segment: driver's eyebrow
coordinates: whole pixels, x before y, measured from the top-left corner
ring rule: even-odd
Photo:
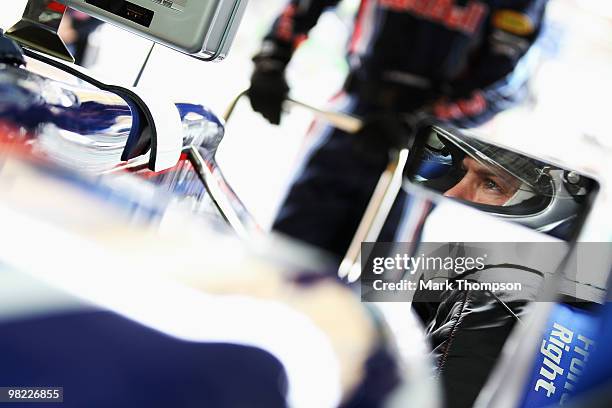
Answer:
[[[498,173],[496,173],[486,168],[482,168],[478,167],[473,170],[473,171],[479,175],[485,177],[491,177],[500,178],[505,181],[506,179],[502,174]]]
[[[499,175],[495,173],[486,166],[480,163],[472,158],[466,158],[461,162],[461,167],[465,170],[472,171],[480,176],[489,177],[494,177]]]
[[[479,176],[485,178],[485,177],[494,178],[508,185],[512,185],[515,178],[511,174],[507,173],[508,174],[503,174],[500,172],[495,172],[486,166],[474,160],[470,167],[472,171],[473,171]]]

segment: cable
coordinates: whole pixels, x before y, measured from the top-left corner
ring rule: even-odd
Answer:
[[[145,69],[149,61],[156,43],[152,41],[152,44],[140,70],[134,82],[133,87],[137,87],[141,79]]]

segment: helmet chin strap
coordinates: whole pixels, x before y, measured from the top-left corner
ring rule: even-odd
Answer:
[[[523,183],[521,185],[512,197],[505,203],[501,206],[505,207],[514,205],[519,204],[535,196],[536,195],[532,188]]]

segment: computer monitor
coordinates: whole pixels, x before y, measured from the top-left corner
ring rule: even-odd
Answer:
[[[63,59],[72,60],[56,33],[67,5],[75,9],[196,58],[207,61],[223,59],[227,54],[236,33],[248,0],[29,0],[21,22],[7,31],[8,35],[25,45]]]
[[[221,59],[226,56],[236,32],[247,3],[245,0],[89,0],[58,0],[70,7],[145,37],[151,40],[203,60]]]

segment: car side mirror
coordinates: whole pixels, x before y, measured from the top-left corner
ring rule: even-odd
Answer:
[[[406,169],[406,178],[410,183],[422,186],[429,190],[453,199],[490,214],[564,240],[570,240],[577,234],[592,199],[598,190],[598,183],[589,176],[557,163],[553,163],[491,143],[455,129],[432,126],[416,142]]]

